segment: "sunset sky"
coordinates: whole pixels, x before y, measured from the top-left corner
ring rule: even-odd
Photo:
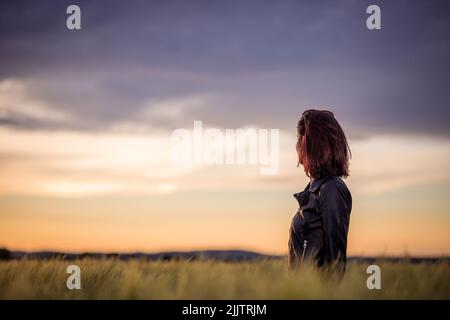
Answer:
[[[193,1],[0,1],[0,245],[15,250],[116,251],[144,251],[241,248],[274,254],[287,253],[288,228],[298,205],[291,194],[303,190],[308,181],[302,169],[297,167],[295,145],[297,120],[302,111],[309,108],[331,109],[347,134],[352,154],[351,175],[346,181],[353,197],[348,255],[450,255],[450,95],[449,86],[450,54],[449,1],[376,1],[382,12],[382,30],[367,30],[365,9],[374,1]],[[280,130],[280,165],[278,175],[261,176],[258,165],[215,165],[175,166],[171,160],[171,133],[178,128],[192,129],[195,120],[202,121],[204,127],[227,129],[247,128]],[[82,30],[70,31],[66,28],[66,6],[77,3],[82,9]]]

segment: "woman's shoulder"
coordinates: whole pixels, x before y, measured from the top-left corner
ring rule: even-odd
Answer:
[[[336,192],[343,193],[350,195],[350,192],[346,184],[340,176],[334,175],[327,177],[320,187],[320,194],[325,195],[327,194]]]

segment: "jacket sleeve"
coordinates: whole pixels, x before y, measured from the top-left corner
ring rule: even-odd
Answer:
[[[324,238],[324,259],[326,264],[331,264],[337,262],[341,267],[345,268],[346,256],[347,238],[349,222],[349,216],[351,208],[351,196],[346,187],[338,183],[332,183],[325,183],[320,190],[319,197],[319,210],[322,215]]]

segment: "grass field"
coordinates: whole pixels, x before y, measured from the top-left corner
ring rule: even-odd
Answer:
[[[450,299],[450,269],[447,261],[434,264],[414,264],[407,262],[377,262],[381,269],[381,290],[368,290],[366,283],[367,276],[366,269],[368,265],[355,263],[349,265],[345,276],[341,279],[326,277],[308,266],[297,272],[288,271],[285,261],[279,260],[265,260],[254,262],[180,261],[123,261],[115,259],[66,261],[65,260],[21,260],[0,262],[0,299],[7,299]],[[66,267],[71,264],[77,264],[81,269],[81,290],[68,290],[66,286]]]

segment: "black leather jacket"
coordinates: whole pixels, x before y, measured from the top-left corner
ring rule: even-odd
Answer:
[[[311,259],[319,266],[330,265],[336,263],[336,266],[343,271],[345,270],[346,260],[347,237],[352,203],[352,198],[350,193],[343,180],[337,176],[328,176],[313,181],[307,185],[304,191],[294,194],[299,204],[299,208],[292,220],[289,239],[289,263],[291,267],[299,266],[307,258]]]

